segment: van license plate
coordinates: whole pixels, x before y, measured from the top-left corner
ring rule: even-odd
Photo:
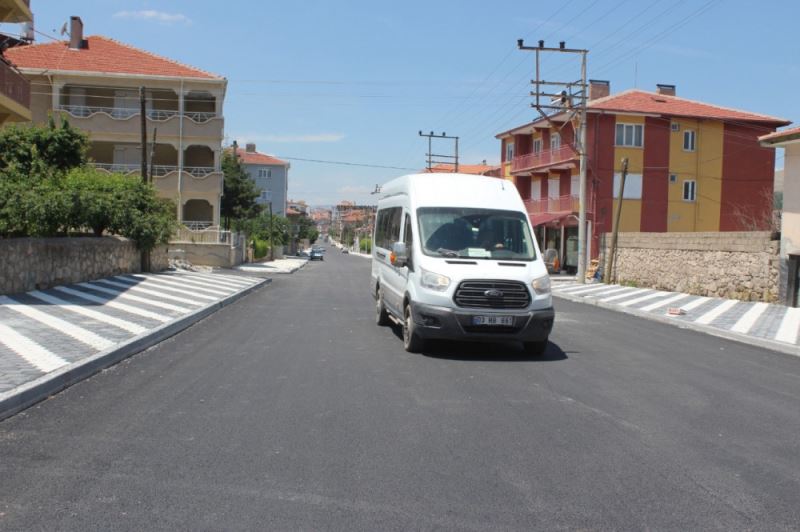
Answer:
[[[473,325],[505,326],[513,326],[513,316],[473,316]]]

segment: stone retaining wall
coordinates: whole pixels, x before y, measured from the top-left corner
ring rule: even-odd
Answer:
[[[779,242],[772,240],[769,232],[703,232],[697,233],[619,233],[618,250],[615,269],[619,283],[708,296],[716,296],[742,300],[774,302],[778,300],[779,262]],[[610,235],[606,234],[605,243],[610,244]]]
[[[54,286],[81,282],[111,276],[141,271],[141,255],[132,241],[118,237],[87,237],[62,238],[26,238],[0,239],[0,294],[9,294],[49,288]],[[162,245],[151,253],[151,271],[159,271],[168,268],[167,248]]]

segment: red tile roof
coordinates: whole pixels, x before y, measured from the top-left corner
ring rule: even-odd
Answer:
[[[89,36],[87,48],[76,50],[68,48],[69,43],[63,41],[10,48],[5,53],[5,57],[21,69],[45,69],[53,71],[66,71],[95,72],[103,74],[130,74],[134,75],[222,80],[222,77],[134,47],[104,36]]]
[[[479,164],[473,165],[459,164],[458,173],[477,175],[485,175],[500,168],[497,166]],[[440,165],[433,166],[430,171],[427,168],[423,170],[423,173],[427,173],[431,172],[438,173],[455,173],[455,166],[452,164],[438,164]]]
[[[277,165],[288,166],[289,163],[272,156],[258,152],[250,152],[240,149],[236,151],[238,156],[244,164],[273,165]]]
[[[790,121],[780,118],[733,109],[695,101],[675,96],[671,96],[635,89],[631,89],[623,92],[594,100],[589,102],[588,107],[590,111],[610,111],[622,113],[626,112],[663,115],[669,116],[713,119],[726,121],[755,122],[778,126],[787,125]]]
[[[673,117],[702,118],[733,122],[743,122],[756,123],[776,127],[789,124],[791,122],[781,118],[765,115],[709,104],[675,96],[671,96],[635,89],[631,89],[591,101],[587,105],[589,112],[596,111],[602,111],[619,113],[648,114]],[[531,128],[540,123],[545,122],[544,117],[497,134],[495,138],[502,138],[510,134],[527,132]]]
[[[792,128],[786,129],[769,134],[759,137],[759,140],[763,142],[776,143],[784,141],[791,140],[800,139],[800,126]]]

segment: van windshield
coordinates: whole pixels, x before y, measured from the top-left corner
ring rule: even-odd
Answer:
[[[520,260],[530,261],[535,259],[535,251],[526,216],[523,212],[470,208],[426,207],[417,209],[421,247],[426,255],[441,257],[481,259]]]

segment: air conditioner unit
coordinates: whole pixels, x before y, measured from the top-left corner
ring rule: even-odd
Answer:
[[[676,132],[680,131],[680,124],[678,123],[671,123],[671,130],[672,132]]]

